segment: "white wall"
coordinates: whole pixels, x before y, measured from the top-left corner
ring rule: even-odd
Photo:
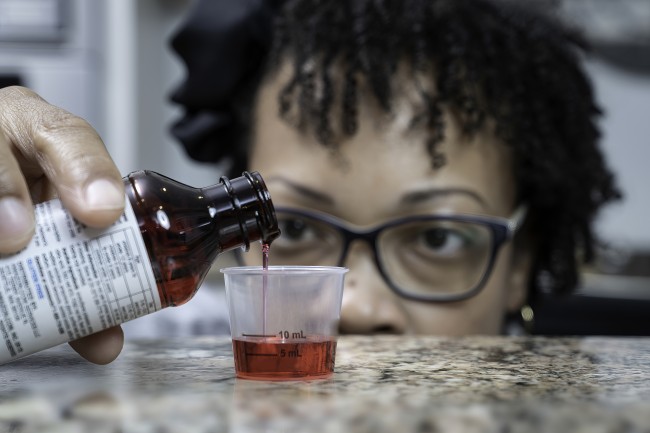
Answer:
[[[634,74],[600,61],[590,61],[586,67],[592,76],[597,96],[604,108],[605,114],[602,125],[603,139],[603,149],[616,175],[624,196],[624,200],[605,209],[597,225],[604,239],[616,246],[629,247],[648,250],[650,246],[650,227],[647,222],[650,217],[650,192],[647,187],[650,183],[650,144],[650,75]]]
[[[169,36],[193,0],[43,0],[49,7],[48,14],[59,5],[64,5],[62,38],[52,40],[24,37],[16,41],[0,38],[0,74],[16,73],[22,77],[25,85],[33,89],[48,101],[88,120],[99,132],[123,175],[137,169],[152,169],[194,186],[204,186],[218,182],[219,170],[212,165],[201,165],[189,159],[180,146],[168,133],[169,125],[178,112],[167,100],[167,95],[182,76],[182,66],[168,48]],[[3,11],[9,7],[17,14],[29,13],[37,18],[39,10],[19,0],[3,3]],[[40,20],[47,22],[46,16]]]
[[[0,73],[14,73],[21,76],[23,84],[35,90],[50,103],[66,108],[70,112],[81,115],[94,126],[101,126],[103,122],[103,114],[101,105],[97,103],[99,99],[97,89],[101,88],[103,55],[101,51],[101,42],[104,32],[99,10],[90,2],[78,0],[69,0],[59,22],[61,28],[60,37],[52,39],[35,37],[30,39],[28,35],[20,36],[14,40],[6,33],[0,43]],[[21,7],[19,3],[6,3],[5,8]],[[43,17],[34,21],[48,21]]]
[[[105,43],[106,63],[105,102],[107,123],[103,133],[107,145],[123,173],[139,169],[152,169],[193,186],[204,186],[218,182],[218,169],[213,165],[196,163],[188,158],[181,147],[169,134],[169,125],[178,115],[178,109],[169,103],[168,96],[172,88],[181,80],[183,73],[182,65],[170,50],[168,44],[170,36],[192,2],[188,0],[140,0],[136,2],[129,0],[104,0],[108,22]]]

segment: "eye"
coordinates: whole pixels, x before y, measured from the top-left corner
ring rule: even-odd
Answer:
[[[271,256],[279,263],[304,263],[308,262],[319,263],[323,261],[322,257],[336,256],[341,247],[341,239],[336,229],[323,222],[307,217],[299,215],[284,214],[278,216],[278,224],[282,234],[273,242]]]
[[[447,255],[449,256],[458,254],[466,245],[469,242],[467,238],[457,231],[441,227],[426,229],[420,234],[418,242],[425,249],[440,255]]]
[[[343,243],[337,228],[314,217],[286,212],[277,213],[278,224],[282,234],[273,241],[270,254],[271,263],[278,265],[312,265],[316,264],[331,265],[335,264],[340,254]]]
[[[323,228],[320,224],[307,218],[303,218],[294,216],[285,216],[283,217],[278,217],[278,224],[281,231],[281,235],[278,239],[274,241],[273,247],[275,251],[286,248],[296,250],[299,248],[316,248],[325,235]]]
[[[402,245],[412,248],[412,252],[428,259],[463,260],[474,254],[481,253],[490,246],[490,234],[487,228],[479,224],[456,221],[442,221],[411,225],[408,232],[401,231],[401,236],[408,240]]]
[[[289,218],[279,222],[280,227],[282,236],[292,240],[298,240],[307,235],[308,235],[309,228],[307,223],[304,220],[292,218]]]

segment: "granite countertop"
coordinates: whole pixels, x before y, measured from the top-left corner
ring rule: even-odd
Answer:
[[[592,338],[482,337],[450,338],[403,336],[343,337],[339,338],[335,374],[328,380],[280,382],[249,381],[235,378],[230,338],[226,337],[128,342],[118,360],[107,366],[89,365],[64,345],[0,367],[0,432],[198,432],[308,431],[421,432],[460,431],[470,432],[539,431],[556,433],[565,431],[630,432],[650,430],[650,338]]]

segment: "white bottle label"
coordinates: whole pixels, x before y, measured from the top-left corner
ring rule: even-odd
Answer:
[[[127,199],[124,214],[111,227],[104,229],[93,229],[80,224],[63,208],[59,200],[52,200],[35,206],[36,233],[28,246],[17,254],[0,256],[0,364],[16,359],[47,348],[91,334],[161,309],[161,303],[151,265],[134,212]]]

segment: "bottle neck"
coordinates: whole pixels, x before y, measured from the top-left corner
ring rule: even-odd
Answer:
[[[272,242],[280,233],[273,205],[268,191],[261,176],[256,172],[251,173],[245,172],[243,176],[230,180],[223,176],[218,184],[201,189],[201,193],[208,203],[210,215],[219,232],[219,236],[222,252],[241,246],[247,251],[251,242],[260,241],[267,243]]]

